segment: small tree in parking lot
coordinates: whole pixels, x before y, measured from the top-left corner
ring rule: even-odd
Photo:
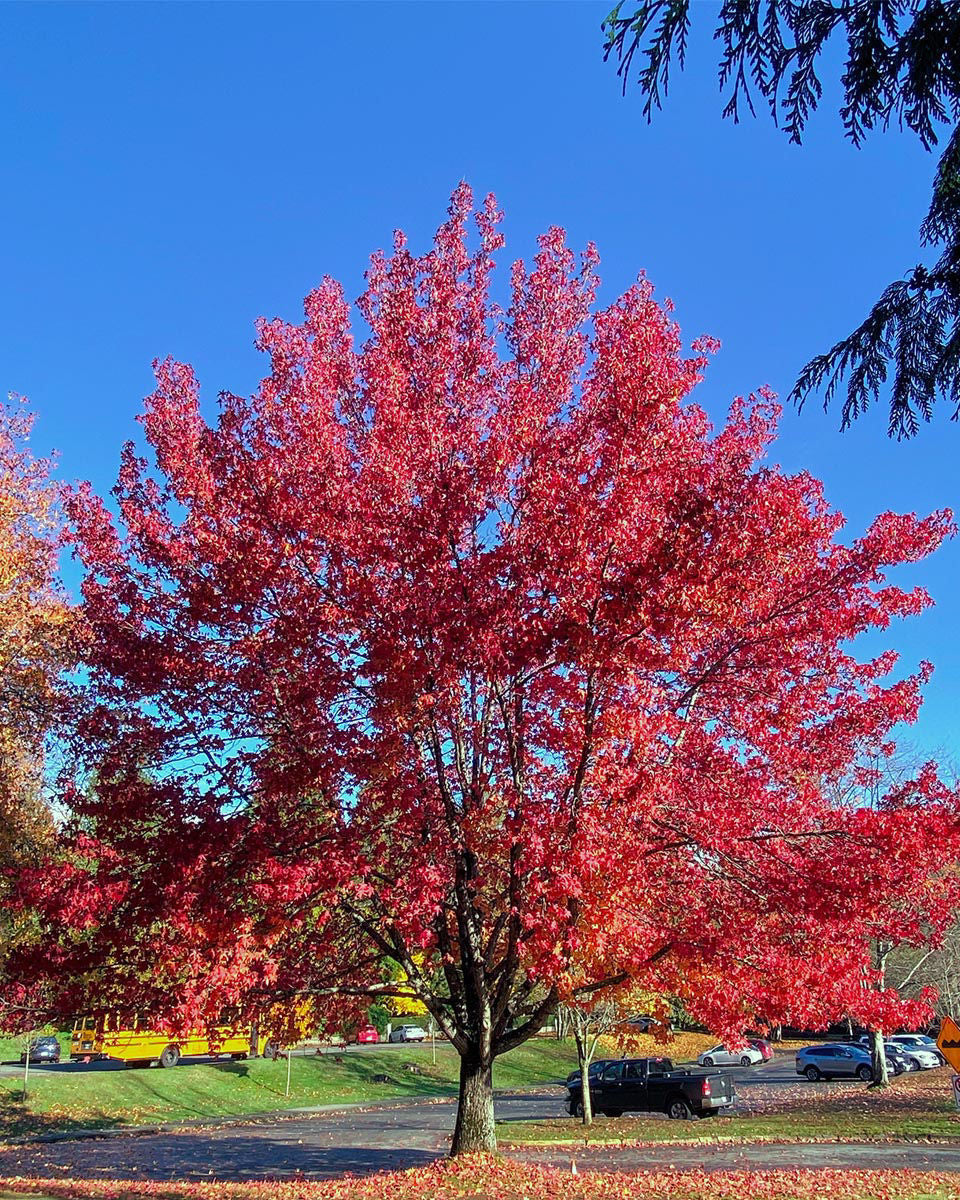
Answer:
[[[605,1039],[616,1039],[619,1046],[628,1045],[636,1029],[631,1029],[629,1022],[642,1007],[649,1007],[650,994],[635,987],[621,985],[601,992],[602,999],[592,998],[588,993],[581,999],[562,1005],[560,1010],[564,1026],[572,1033],[576,1045],[581,1086],[581,1118],[584,1125],[592,1125],[593,1117],[590,1069],[601,1041]]]

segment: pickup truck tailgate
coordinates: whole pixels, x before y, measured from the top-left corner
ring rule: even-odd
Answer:
[[[727,1106],[733,1103],[736,1097],[734,1081],[731,1075],[717,1072],[706,1075],[705,1080],[709,1085],[709,1091],[704,1087],[702,1096],[704,1108],[714,1108]]]

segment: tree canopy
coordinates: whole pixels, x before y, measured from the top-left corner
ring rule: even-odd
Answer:
[[[935,879],[958,834],[955,797],[926,769],[868,808],[839,800],[830,785],[888,748],[891,728],[915,717],[928,667],[896,680],[893,652],[862,662],[850,648],[859,634],[925,609],[929,597],[885,582],[887,568],[928,555],[952,529],[950,514],[883,516],[848,546],[816,480],[763,463],[778,417],[769,396],[736,401],[720,430],[691,399],[713,343],[684,351],[679,331],[644,279],[605,309],[595,305],[597,252],[574,256],[558,228],[543,234],[533,265],[513,264],[505,308],[491,299],[491,276],[503,241],[492,196],[476,214],[464,184],[428,252],[417,257],[398,233],[393,253],[374,255],[359,306],[366,339],[355,347],[348,304],[330,279],[307,297],[303,324],[261,321],[257,337],[270,369],[252,396],[221,395],[217,422],[204,419],[192,369],[165,359],[142,418],[151,460],[126,447],[112,509],[86,485],[68,503],[81,562],[91,704],[77,731],[97,785],[76,791],[65,859],[22,873],[21,896],[53,934],[17,971],[54,977],[62,1004],[157,1012],[175,1022],[213,1021],[223,1004],[251,1014],[287,995],[416,996],[462,1057],[456,1151],[493,1146],[492,1061],[536,1033],[561,1002],[596,997],[625,981],[673,996],[717,1032],[732,1033],[768,1018],[821,1023],[842,1012],[917,1014],[874,984],[869,938],[878,926],[903,943],[937,934],[956,899],[952,878]]]
[[[32,928],[32,920],[15,915],[17,869],[41,861],[52,845],[54,834],[52,814],[43,790],[48,737],[63,718],[62,672],[71,664],[74,624],[56,579],[59,539],[58,490],[50,479],[51,462],[33,457],[28,445],[33,420],[23,401],[13,398],[0,406],[0,966]],[[14,1021],[23,1011],[24,992],[3,996]]]
[[[960,415],[960,125],[960,5],[949,0],[848,0],[842,4],[817,0],[724,0],[719,9],[714,37],[720,42],[719,82],[726,91],[724,115],[738,121],[744,108],[755,114],[754,95],[759,98],[792,141],[800,143],[808,121],[822,98],[821,63],[830,41],[845,41],[840,118],[847,135],[856,147],[872,132],[895,124],[913,131],[928,151],[937,145],[943,125],[954,125],[937,169],[930,209],[921,227],[922,244],[936,251],[935,261],[921,262],[886,289],[858,328],[803,367],[791,395],[800,404],[820,388],[828,405],[846,378],[842,417],[844,427],[871,406],[890,379],[889,433],[899,438],[912,436],[932,417],[937,399],[944,400]],[[646,0],[638,5],[619,2],[604,21],[607,57],[615,56],[625,90],[631,77],[640,85],[648,120],[666,97],[673,60],[683,69],[691,19],[690,0]]]
[[[56,581],[59,534],[57,510],[58,491],[50,479],[50,462],[32,457],[28,447],[32,419],[22,400],[0,405],[0,869],[32,853],[50,831],[50,814],[41,794],[44,742],[58,703],[58,677],[68,661],[69,613]]]

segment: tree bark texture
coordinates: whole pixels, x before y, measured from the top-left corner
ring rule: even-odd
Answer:
[[[583,1125],[588,1126],[592,1123],[593,1118],[589,1074],[590,1060],[585,1048],[578,1035],[577,1044],[580,1072],[583,1112],[582,1121]]]
[[[882,1030],[870,1030],[870,1043],[871,1063],[873,1070],[873,1087],[885,1087],[889,1085],[889,1077],[884,1046],[884,1036]]]
[[[451,1156],[469,1153],[496,1151],[496,1142],[492,1080],[492,1060],[477,1053],[469,1052],[461,1056],[458,1108],[451,1149]]]

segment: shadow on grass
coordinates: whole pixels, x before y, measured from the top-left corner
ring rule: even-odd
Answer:
[[[247,1079],[248,1083],[262,1092],[287,1101],[292,1106],[310,1101],[317,1103],[338,1103],[374,1102],[379,1098],[408,1098],[446,1096],[456,1093],[456,1084],[450,1079],[430,1073],[424,1065],[405,1061],[393,1062],[373,1061],[359,1054],[325,1055],[321,1057],[294,1059],[291,1095],[286,1097],[286,1061],[282,1060],[257,1066],[249,1063],[226,1062],[213,1064],[213,1069],[227,1076]]]
[[[77,1118],[61,1113],[40,1113],[31,1111],[18,1096],[0,1093],[0,1143],[20,1137],[94,1129],[112,1129],[121,1127],[125,1122],[120,1118],[96,1112],[88,1112]]]

